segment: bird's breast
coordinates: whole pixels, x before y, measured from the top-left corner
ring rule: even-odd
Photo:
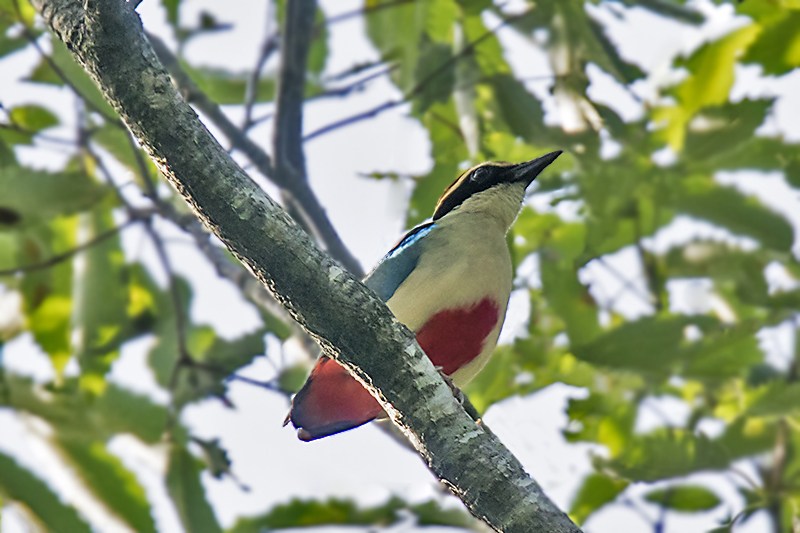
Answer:
[[[501,318],[501,306],[491,298],[484,298],[472,307],[445,309],[433,315],[417,332],[417,340],[434,365],[442,368],[445,374],[450,375],[474,360],[484,351],[487,339],[496,328]]]

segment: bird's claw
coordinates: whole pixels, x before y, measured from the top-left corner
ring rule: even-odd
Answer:
[[[462,391],[455,385],[452,379],[449,375],[445,374],[442,366],[436,366],[435,368],[439,373],[445,382],[447,384],[456,400],[463,406],[465,401],[466,397]]]

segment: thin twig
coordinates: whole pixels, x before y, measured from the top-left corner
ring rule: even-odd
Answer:
[[[307,142],[315,138],[335,130],[377,115],[387,110],[391,109],[407,102],[406,98],[388,101],[363,112],[332,123],[322,127],[308,134],[303,137],[303,142]]]
[[[131,218],[123,223],[100,234],[78,246],[60,254],[55,255],[44,261],[37,263],[10,268],[11,269],[0,270],[0,276],[4,276],[30,272],[41,270],[52,267],[71,258],[77,254],[97,245],[119,233],[119,232],[140,219],[138,218]]]
[[[252,120],[252,111],[257,99],[260,76],[264,66],[271,55],[277,49],[278,43],[277,36],[272,33],[271,28],[272,9],[273,3],[267,0],[266,12],[265,38],[261,46],[259,54],[254,68],[246,83],[244,107],[245,116],[242,128],[242,132],[247,132],[254,124]]]
[[[313,95],[305,100],[308,101],[324,98],[333,97],[340,97],[347,96],[367,83],[390,73],[398,68],[399,64],[395,63],[364,77],[345,86],[326,90],[317,94]]]
[[[72,139],[61,138],[39,133],[39,132],[28,129],[14,123],[0,123],[0,129],[15,131],[27,135],[35,136],[38,139],[54,143],[76,146],[76,141]]]
[[[528,15],[529,11],[506,18],[495,28],[486,32],[475,40],[469,43],[460,51],[452,56],[419,82],[399,100],[390,100],[369,110],[335,122],[322,127],[304,136],[303,141],[306,142],[319,136],[329,132],[365,119],[373,117],[382,112],[393,108],[406,102],[423,91],[429,83],[449,69],[454,67],[457,62],[473,52],[480,43],[492,36],[504,26],[518,19]]]
[[[649,296],[642,293],[634,284],[607,261],[604,256],[597,257],[597,261],[619,281],[623,284],[623,288],[631,292],[642,300],[646,305],[653,305],[653,301]],[[616,295],[615,297],[612,299],[616,299]]]

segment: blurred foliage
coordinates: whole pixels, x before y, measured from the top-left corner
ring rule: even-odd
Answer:
[[[569,401],[567,441],[597,443],[603,450],[570,506],[571,517],[582,523],[604,506],[623,501],[629,483],[657,483],[643,498],[666,512],[697,513],[719,508],[720,495],[683,478],[704,470],[736,472],[739,460],[751,461],[760,477],[750,486],[736,485],[747,505],[716,531],[728,531],[760,509],[768,510],[775,532],[792,531],[800,508],[800,342],[785,368],[766,362],[758,337],[767,328],[787,324],[796,335],[800,295],[795,229],[783,214],[717,179],[719,171],[781,172],[795,193],[800,186],[800,146],[756,132],[774,112],[773,98],[730,100],[738,65],[757,65],[764,76],[785,77],[800,68],[800,4],[791,0],[731,2],[743,23],[672,62],[684,75],[628,120],[588,95],[590,65],[606,73],[625,91],[648,75],[621,54],[591,10],[597,5],[621,12],[634,5],[683,25],[701,25],[703,16],[678,0],[539,0],[515,15],[486,0],[367,0],[362,16],[381,63],[430,137],[433,168],[417,178],[405,221],[409,227],[426,219],[443,189],[468,165],[485,160],[523,161],[558,148],[567,151],[539,180],[537,193],[551,199],[549,209],[525,207],[509,237],[515,264],[535,264],[537,276],[515,282],[531,302],[527,335],[501,347],[466,392],[480,411],[512,395],[527,395],[557,382],[584,388],[586,395]],[[73,155],[59,172],[37,170],[18,161],[16,147],[34,147],[72,112],[42,101],[2,109],[0,125],[0,278],[5,296],[19,294],[19,318],[0,324],[0,344],[27,334],[49,357],[56,375],[50,383],[37,383],[0,366],[0,406],[47,426],[42,437],[96,500],[121,523],[135,531],[156,531],[150,502],[136,477],[106,447],[111,438],[127,433],[164,458],[167,491],[187,532],[222,532],[199,479],[203,470],[217,477],[236,470],[217,441],[194,438],[178,421],[183,407],[211,396],[225,402],[229,375],[266,352],[265,334],[288,339],[288,325],[262,310],[263,326],[239,339],[223,339],[210,327],[190,321],[191,287],[168,269],[167,283],[158,283],[148,267],[126,257],[120,244],[121,219],[148,226],[155,215],[138,213],[105,180],[95,152],[99,148],[134,174],[134,186],[147,192],[147,180],[160,179],[154,165],[141,154],[95,86],[61,42],[41,32],[29,4],[0,0],[0,58],[31,48],[31,40],[49,40],[52,52],[35,60],[26,81],[34,86],[70,88],[84,104],[77,109],[80,135],[69,142]],[[464,512],[394,500],[366,510],[349,501],[293,501],[253,518],[241,519],[228,531],[238,533],[325,524],[389,525],[408,515],[419,523],[469,527],[474,523]],[[0,503],[14,502],[29,522],[45,531],[90,531],[89,519],[61,500],[29,466],[0,453]],[[158,384],[170,392],[168,407],[107,382],[106,376],[126,342],[145,336],[155,339],[147,360]],[[549,58],[553,120],[546,120],[543,104],[509,66],[497,28],[512,32]],[[359,65],[339,76],[326,73],[328,23],[319,11],[310,56],[306,95],[351,94],[340,85],[376,65]],[[194,65],[181,56],[182,65],[203,91],[220,104],[243,104],[251,74]],[[653,238],[680,217],[707,222],[753,244],[746,246],[696,238],[659,250]],[[182,50],[190,40],[209,32],[237,30],[207,11],[191,22],[181,16],[181,0],[164,0],[166,17]],[[637,420],[655,399],[682,401],[689,413],[684,422],[637,432]],[[690,312],[677,312],[674,281],[702,280],[709,285],[709,306]],[[281,368],[268,388],[285,395],[301,385],[306,368],[293,364]],[[618,296],[603,296],[589,273],[602,268],[623,283]],[[266,72],[251,89],[255,102],[272,102],[277,80]],[[779,269],[795,288],[771,289],[764,272]],[[623,253],[637,265],[620,273],[613,265]],[[639,313],[623,308],[619,294],[638,301]],[[381,168],[370,179],[407,179]],[[185,213],[179,201],[166,195],[161,200]],[[71,360],[80,368],[77,377],[64,373]],[[576,216],[561,216],[560,204],[572,206]],[[722,428],[710,436],[704,428],[710,421]],[[280,29],[285,2],[276,2]],[[666,163],[655,163],[664,151],[673,157]]]

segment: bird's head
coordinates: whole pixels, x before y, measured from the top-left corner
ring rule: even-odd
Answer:
[[[493,216],[499,219],[506,228],[510,227],[520,210],[526,189],[539,174],[563,152],[555,151],[530,161],[517,164],[501,162],[486,162],[467,170],[445,190],[438,202],[433,217],[434,222],[446,216],[464,213],[476,213]]]

